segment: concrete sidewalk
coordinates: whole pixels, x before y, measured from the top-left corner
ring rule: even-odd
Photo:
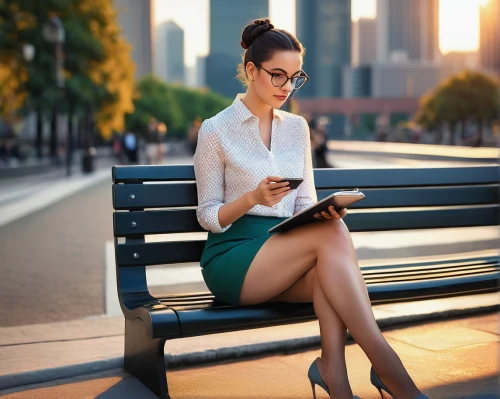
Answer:
[[[64,169],[55,170],[33,176],[25,176],[8,179],[0,180],[0,227],[27,215],[47,207],[82,190],[106,181],[111,182],[111,167],[117,163],[113,158],[104,158],[96,161],[96,170],[89,174],[84,174],[80,169],[74,170],[72,177],[66,177]],[[168,158],[168,164],[177,164],[192,163],[192,157],[177,156]]]
[[[500,157],[500,149],[492,147],[480,147],[458,146],[441,145],[419,144],[384,142],[361,141],[328,140],[328,149],[333,153],[340,153],[361,155],[401,157],[406,158],[410,158],[423,160],[427,159],[457,161],[462,161],[478,163],[491,163],[498,164]]]
[[[124,331],[123,316],[116,316],[54,323],[0,328],[0,389],[4,389],[77,376],[121,367],[123,363]],[[194,365],[244,357],[306,349],[318,346],[320,342],[318,321],[312,322],[194,337],[168,341],[165,348],[165,360],[169,368]],[[499,293],[486,294],[393,304],[379,305],[373,307],[374,314],[380,327],[386,329],[407,324],[436,320],[446,320],[451,317],[478,314],[499,310]]]
[[[436,322],[390,329],[386,328],[383,334],[399,356],[418,387],[433,399],[487,399],[500,398],[498,379],[498,369],[499,313],[495,312],[479,316],[443,320]],[[169,363],[168,379],[170,396],[174,399],[273,398],[312,398],[312,392],[307,376],[308,365],[320,354],[319,341],[314,341],[309,348],[285,348],[273,351],[271,356],[234,361],[222,357],[213,364],[195,367],[173,368]],[[98,398],[102,399],[135,398],[155,398],[153,394],[131,375],[120,369],[115,369],[64,379],[65,373],[55,374],[49,382],[33,385],[22,384],[13,388],[1,390],[0,395],[8,399]],[[373,399],[381,397],[369,381],[370,362],[359,346],[349,339],[346,348],[346,360],[350,383],[354,393],[364,399]],[[263,337],[268,332],[282,327],[244,332],[239,341],[251,335]],[[328,398],[323,390],[317,386],[318,398]],[[107,346],[95,340],[93,345],[105,350]],[[33,360],[39,359],[40,353],[35,351],[32,355]],[[300,331],[305,332],[304,326],[312,323],[297,326]],[[195,342],[195,338],[181,340]],[[166,343],[169,348],[176,344]]]

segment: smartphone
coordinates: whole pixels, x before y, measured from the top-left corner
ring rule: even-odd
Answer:
[[[303,179],[301,178],[283,178],[281,182],[280,180],[280,183],[287,181],[289,182],[289,185],[290,189],[297,189],[299,185],[303,182]]]

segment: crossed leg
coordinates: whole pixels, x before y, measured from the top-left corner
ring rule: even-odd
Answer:
[[[333,397],[338,398],[352,398],[345,365],[345,350],[346,328],[367,355],[380,378],[398,398],[413,399],[418,395],[419,391],[406,371],[400,359],[382,335],[374,317],[365,283],[360,271],[349,231],[342,220],[334,219],[304,226],[285,233],[276,234],[269,238],[256,255],[248,271],[243,284],[240,299],[241,305],[272,301],[299,302],[313,302],[315,312],[319,320],[322,346],[322,355],[318,363],[321,374]]]

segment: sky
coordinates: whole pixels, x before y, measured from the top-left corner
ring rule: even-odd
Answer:
[[[208,26],[209,22],[209,0],[154,0],[155,24],[172,18],[185,32],[185,63],[189,66],[195,65],[197,56],[208,54],[209,48]],[[479,40],[479,6],[489,0],[440,0],[440,26],[439,45],[442,52],[446,53],[452,51],[477,51]],[[276,27],[295,33],[295,0],[270,0],[270,17]],[[352,19],[356,20],[361,17],[372,18],[376,17],[376,0],[352,0]]]

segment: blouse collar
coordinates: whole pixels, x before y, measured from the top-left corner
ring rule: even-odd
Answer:
[[[245,95],[245,93],[239,93],[235,98],[232,104],[234,110],[239,121],[243,122],[250,118],[255,116],[245,105],[241,100]],[[283,121],[283,117],[278,109],[273,108],[273,118],[276,118]]]

